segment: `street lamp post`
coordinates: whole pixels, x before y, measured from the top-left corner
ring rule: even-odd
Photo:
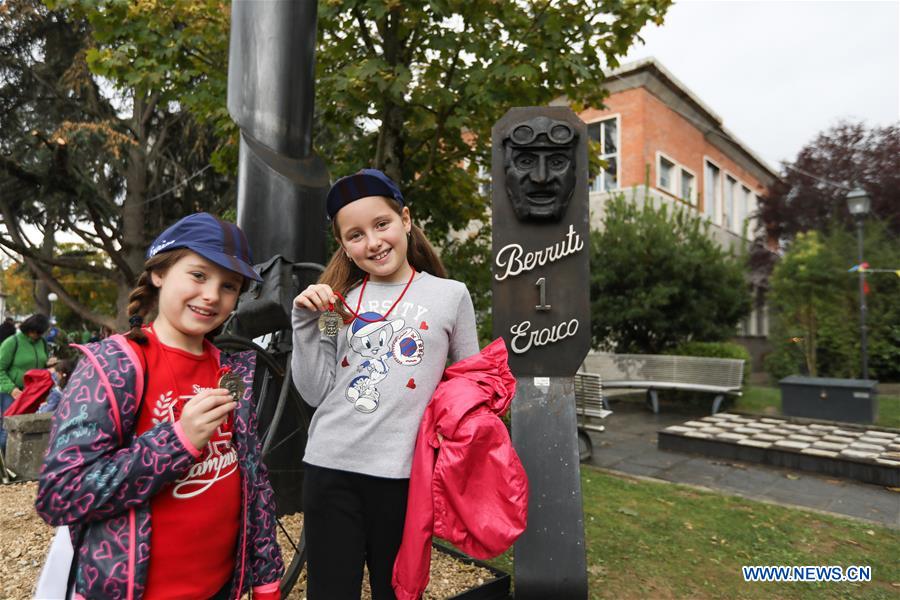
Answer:
[[[871,201],[867,193],[862,188],[857,188],[847,194],[847,203],[850,214],[854,217],[857,227],[858,254],[859,266],[858,271],[860,314],[861,353],[862,379],[868,379],[867,334],[866,321],[866,315],[867,311],[865,293],[865,270],[863,266],[864,230],[864,221],[870,210]]]
[[[54,303],[58,300],[58,296],[55,292],[51,292],[47,294],[47,299],[50,304],[50,312],[49,316],[52,322],[53,312],[53,307]]]

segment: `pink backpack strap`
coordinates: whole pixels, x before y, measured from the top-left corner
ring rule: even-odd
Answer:
[[[127,339],[121,334],[115,334],[109,337],[120,346],[123,351],[133,364],[136,371],[135,382],[135,397],[139,403],[143,397],[145,377],[143,360],[137,354]]]

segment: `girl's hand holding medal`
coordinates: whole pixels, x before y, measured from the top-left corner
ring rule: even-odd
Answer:
[[[216,430],[228,417],[232,410],[236,409],[237,403],[231,391],[222,387],[211,389],[206,389],[201,391],[185,403],[179,420],[186,436],[197,450],[202,450],[206,445]]]
[[[314,284],[309,286],[295,298],[294,303],[296,307],[314,311],[324,311],[319,318],[318,325],[320,332],[330,337],[335,337],[338,333],[343,321],[339,315],[334,311],[334,304],[337,298],[331,287],[326,284]]]

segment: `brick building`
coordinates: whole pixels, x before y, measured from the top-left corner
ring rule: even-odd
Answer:
[[[722,119],[656,60],[649,58],[622,66],[608,75],[606,86],[610,93],[603,109],[588,108],[579,115],[588,126],[589,136],[600,144],[607,167],[592,183],[590,198],[592,228],[602,223],[604,203],[610,192],[624,192],[626,198],[642,203],[649,197],[657,201],[686,206],[710,220],[710,234],[724,247],[735,249],[748,244],[758,226],[755,216],[759,199],[778,178],[778,174],[723,126]],[[766,336],[768,326],[765,307],[760,296],[752,315],[742,324],[740,333],[748,337]]]

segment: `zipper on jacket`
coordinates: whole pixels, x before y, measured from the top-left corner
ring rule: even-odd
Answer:
[[[127,592],[127,600],[133,600],[134,596],[135,568],[135,545],[136,541],[135,514],[135,509],[132,507],[129,511],[129,525],[130,529],[129,534],[129,570]]]
[[[242,474],[243,502],[242,542],[241,547],[241,558],[240,575],[236,593],[235,600],[239,600],[243,584],[245,569],[245,562],[247,543],[248,543],[246,534],[248,514],[248,502],[247,479],[246,474]]]

